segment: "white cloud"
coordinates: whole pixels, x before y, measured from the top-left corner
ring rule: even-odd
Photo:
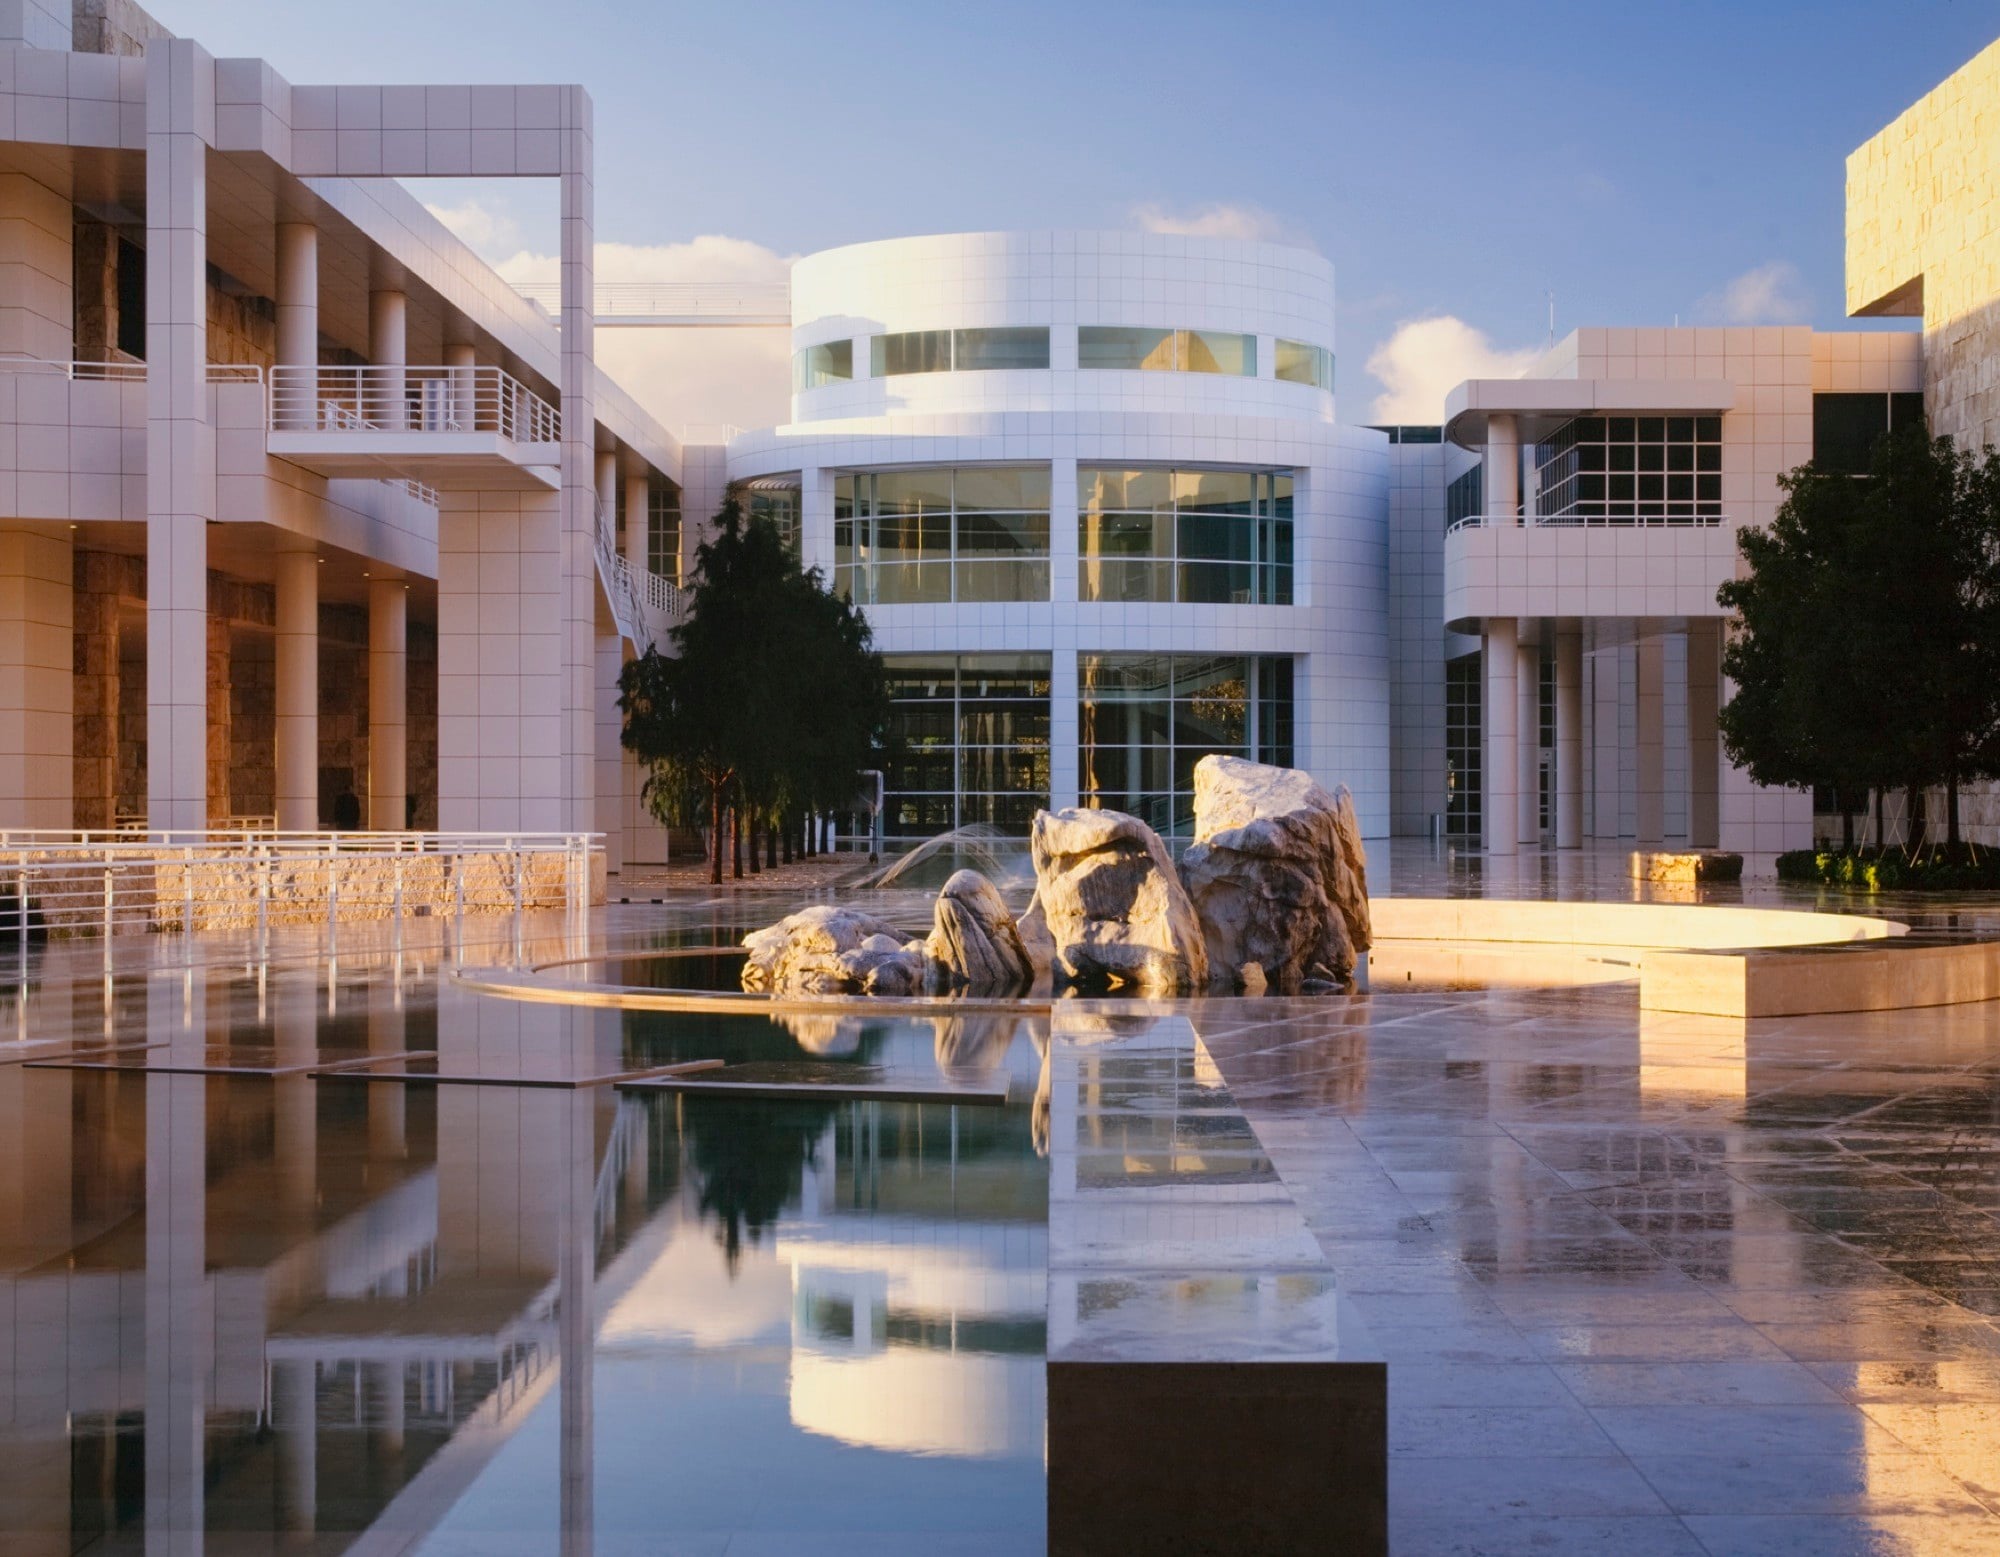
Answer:
[[[427,203],[426,209],[463,242],[477,253],[487,258],[517,250],[521,242],[518,224],[510,214],[475,197],[453,204]]]
[[[1462,381],[1473,378],[1517,378],[1542,355],[1540,348],[1509,349],[1497,347],[1486,333],[1451,315],[1438,315],[1403,322],[1367,359],[1366,370],[1385,387],[1373,403],[1370,420],[1381,423],[1429,424],[1441,420],[1445,396]]]
[[[1132,207],[1131,219],[1143,232],[1293,243],[1309,242],[1282,220],[1255,205],[1219,203],[1177,213],[1157,203],[1144,203]]]
[[[1788,261],[1774,261],[1742,273],[1717,290],[1704,295],[1695,305],[1694,316],[1701,323],[1744,326],[1805,323],[1811,318],[1811,301],[1797,267]]]
[[[690,424],[731,423],[745,428],[781,424],[790,416],[790,333],[778,327],[723,328],[600,327],[596,333],[596,355],[601,366],[662,424],[674,430]],[[682,244],[646,245],[600,242],[595,249],[595,279],[601,284],[664,282],[785,282],[792,260],[750,240],[704,234]],[[559,281],[559,257],[521,250],[495,264],[500,276],[513,283]]]

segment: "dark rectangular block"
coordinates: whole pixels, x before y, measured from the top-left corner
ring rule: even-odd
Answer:
[[[1376,1557],[1387,1552],[1387,1367],[1382,1362],[1146,1363],[1054,1361],[1047,1366],[1048,1549],[1052,1557],[1173,1557],[1342,1553],[1344,1557]]]

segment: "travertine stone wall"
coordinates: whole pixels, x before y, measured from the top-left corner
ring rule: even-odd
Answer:
[[[344,791],[354,794],[366,819],[369,732],[367,710],[367,624],[365,608],[322,603],[319,613],[319,715],[320,825],[332,826],[335,802]]]
[[[208,350],[211,363],[255,364],[269,369],[276,361],[276,304],[270,299],[240,290],[231,279],[211,264],[208,276]]]
[[[275,636],[268,624],[234,624],[232,634],[231,745],[231,801],[238,815],[276,816],[275,748],[275,695],[276,687]]]
[[[208,726],[207,741],[208,813],[211,823],[219,823],[233,815],[230,788],[231,766],[231,681],[231,632],[227,617],[214,608],[214,579],[211,575],[211,606],[206,622]]]
[[[423,830],[435,830],[438,825],[438,660],[436,628],[431,624],[411,620],[407,627],[406,756],[408,793],[414,804],[410,826]]]
[[[119,797],[121,682],[120,649],[121,620],[127,610],[143,609],[144,567],[140,558],[78,549],[73,558],[73,793],[74,825],[83,829],[113,826]]]
[[[2000,441],[2000,132],[2000,42],[1990,46],[1849,156],[1847,163],[1846,273],[1848,312],[1858,315],[1920,315],[1924,321],[1927,411],[1932,428],[1972,448]]]
[[[72,48],[75,52],[137,57],[142,55],[148,39],[172,37],[167,29],[131,0],[72,0]]]

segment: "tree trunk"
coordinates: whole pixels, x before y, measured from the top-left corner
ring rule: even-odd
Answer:
[[[761,813],[753,808],[748,815],[749,838],[748,865],[749,871],[752,876],[759,874],[761,869],[759,850],[759,831],[762,820]]]
[[[794,838],[796,826],[796,813],[789,813],[784,817],[781,833],[781,863],[788,866],[794,862]]]
[[[1947,782],[1947,844],[1954,852],[1960,843],[1960,817],[1958,776],[1954,769]]]
[[[710,876],[711,884],[720,884],[722,880],[722,863],[724,842],[722,785],[711,784],[711,848],[712,862]]]
[[[732,879],[740,880],[744,877],[742,804],[740,793],[731,808]]]
[[[765,843],[767,868],[775,869],[779,864],[779,844],[782,827],[781,818],[774,812],[765,814]]]

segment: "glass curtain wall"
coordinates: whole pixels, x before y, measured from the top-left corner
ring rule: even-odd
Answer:
[[[1448,836],[1477,839],[1481,834],[1482,752],[1481,724],[1482,702],[1481,653],[1475,652],[1446,661],[1445,741],[1447,786],[1445,825]]]
[[[674,489],[658,482],[652,484],[648,494],[646,557],[648,570],[657,576],[679,583],[681,578],[682,514],[679,493]]]
[[[1049,368],[1049,328],[1043,327],[993,327],[901,332],[875,336],[870,340],[871,370],[876,377],[956,371],[1034,370]]]
[[[836,478],[834,515],[835,587],[859,603],[889,605],[958,602],[1046,601],[1049,597],[1050,469],[1047,465],[859,472]]]
[[[1158,602],[1289,605],[1293,602],[1293,475],[1289,472],[1078,468],[1079,598],[1086,602]]]
[[[1721,417],[1715,416],[1589,417],[1574,417],[1536,448],[1540,522],[1632,524],[1643,520],[1676,519],[1689,522],[1721,516]]]
[[[1035,811],[1049,806],[1050,658],[1049,654],[888,656],[885,662],[891,697],[890,754],[885,771],[884,837],[891,847],[911,844],[961,826],[979,822],[1025,837]]]
[[[1256,336],[1241,333],[1125,326],[1085,325],[1078,327],[1079,365],[1082,369],[1199,372],[1255,377],[1257,372]]]
[[[1188,838],[1193,832],[1193,769],[1201,757],[1218,752],[1283,766],[1294,762],[1294,661],[1289,657],[1183,654],[1083,654],[1079,655],[1079,803],[1118,810],[1139,817],[1164,836]]]

